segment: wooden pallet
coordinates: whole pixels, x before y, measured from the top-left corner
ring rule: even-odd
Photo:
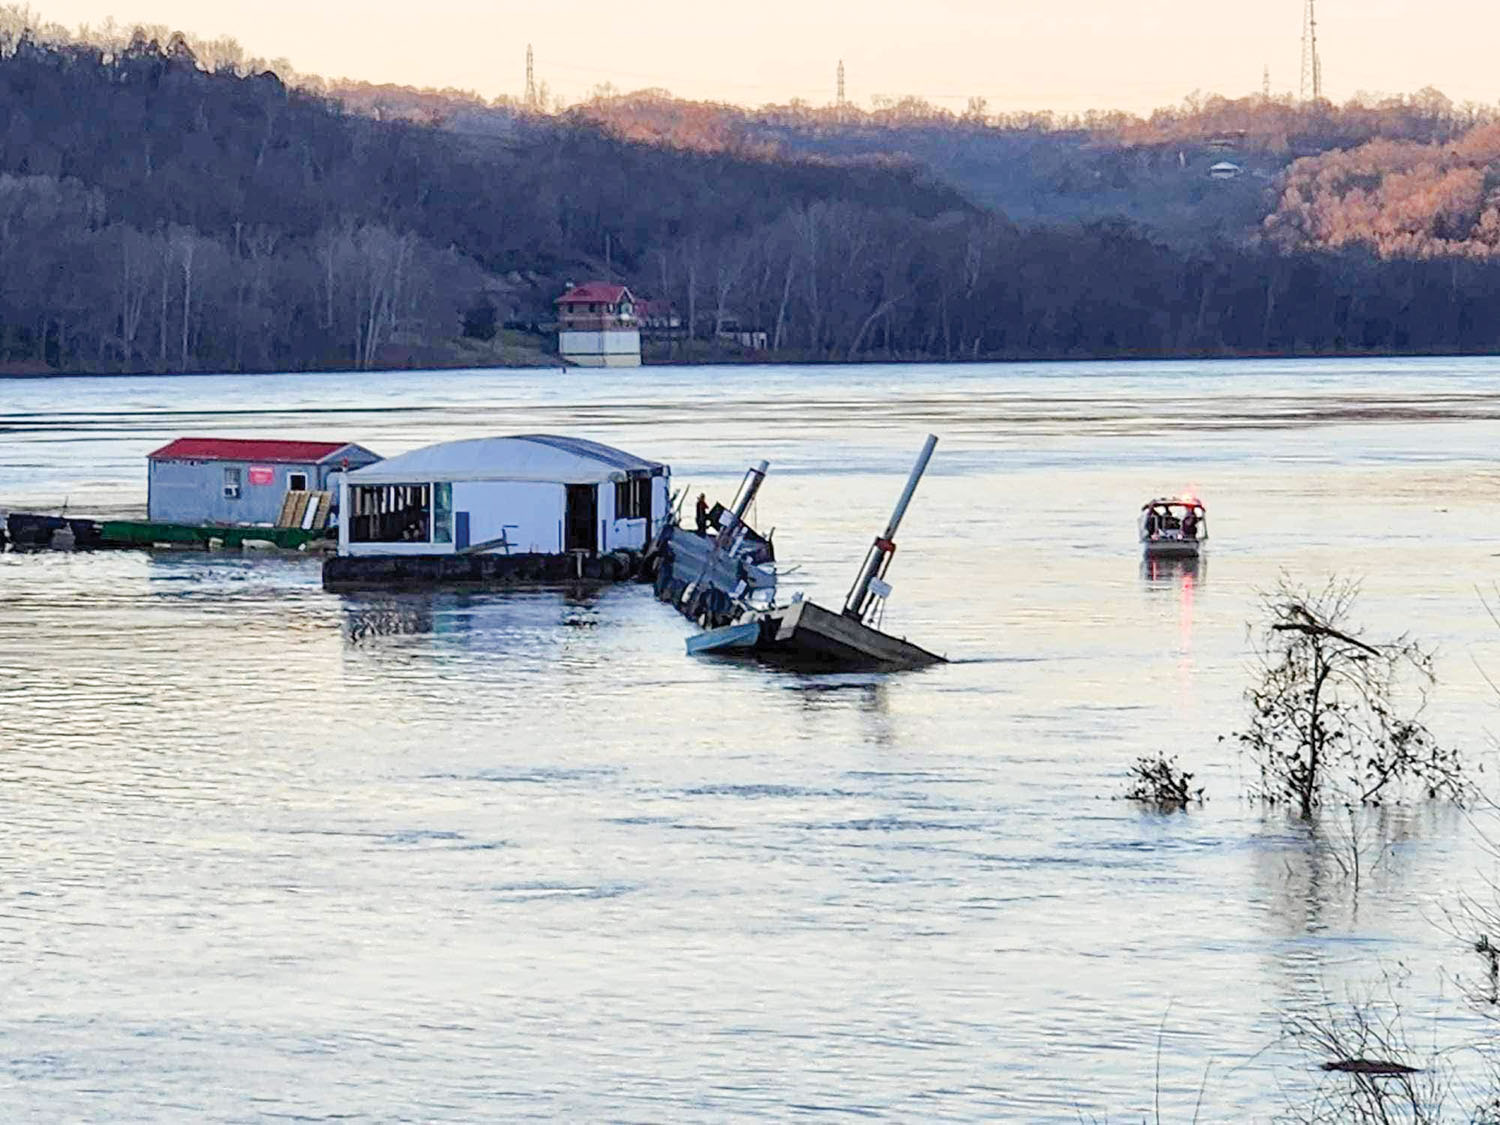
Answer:
[[[314,530],[326,526],[331,508],[331,492],[323,490],[288,491],[275,524],[276,528],[295,528],[305,530]]]

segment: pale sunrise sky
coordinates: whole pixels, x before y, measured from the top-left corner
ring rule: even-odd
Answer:
[[[32,0],[42,18],[70,26],[104,21],[164,23],[206,37],[232,35],[253,55],[286,58],[301,72],[416,85],[473,89],[486,97],[523,92],[525,46],[534,44],[538,79],[571,102],[606,80],[625,90],[660,85],[681,96],[756,104],[798,97],[820,104],[832,101],[837,60],[846,62],[849,98],[868,107],[872,96],[916,94],[958,110],[972,94],[985,97],[993,110],[1118,108],[1140,111],[1178,102],[1194,90],[1237,96],[1260,90],[1263,66],[1269,65],[1273,92],[1295,92],[1298,84],[1302,0],[1036,0],[769,0],[735,5],[673,0],[635,0],[627,5],[590,0],[427,0],[423,3],[335,0]],[[1500,3],[1484,0],[1319,0],[1320,38],[1326,94],[1339,102],[1358,92],[1408,93],[1433,84],[1457,101],[1500,102],[1495,46],[1500,40]]]

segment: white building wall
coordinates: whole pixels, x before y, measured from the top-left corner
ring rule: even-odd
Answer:
[[[538,482],[494,482],[456,482],[453,486],[453,507],[456,523],[457,513],[468,511],[470,524],[469,544],[477,544],[506,536],[512,554],[527,553],[554,554],[562,552],[562,525],[565,513],[566,491],[562,484]]]
[[[653,539],[668,521],[671,515],[670,477],[664,475],[652,478],[652,522],[651,535]]]
[[[488,481],[456,482],[452,484],[452,506],[455,532],[454,543],[350,543],[349,534],[350,486],[346,478],[339,481],[339,554],[353,556],[446,554],[456,552],[458,513],[468,512],[470,546],[506,536],[512,553],[559,554],[563,549],[566,489],[561,483]],[[653,478],[652,522],[648,532],[646,520],[615,520],[615,486],[612,481],[597,486],[597,517],[601,533],[600,552],[623,548],[642,550],[670,517],[670,481],[666,476]]]
[[[624,521],[615,520],[615,483],[611,481],[599,485],[597,489],[597,517],[599,528],[598,550],[603,553],[622,545],[617,540],[618,529]]]
[[[292,464],[226,460],[150,460],[148,464],[148,520],[192,524],[274,524],[284,502],[291,475],[299,474],[305,477],[309,487],[317,487],[319,469],[315,463]],[[226,497],[224,475],[225,468],[238,470],[240,490],[237,497]],[[252,482],[251,468],[269,473],[268,478],[261,483]]]
[[[566,330],[559,333],[559,351],[563,358],[581,366],[640,366],[640,334],[638,328],[590,331]]]

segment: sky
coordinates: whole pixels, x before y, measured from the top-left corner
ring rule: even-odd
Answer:
[[[833,101],[837,62],[845,61],[849,100],[868,107],[873,97],[915,95],[960,111],[971,96],[985,97],[991,111],[1121,109],[1139,112],[1178,103],[1194,92],[1239,96],[1259,91],[1268,66],[1273,93],[1298,91],[1303,0],[1028,0],[763,0],[753,5],[654,0],[624,4],[587,0],[426,0],[421,4],[361,0],[31,0],[42,18],[74,27],[82,23],[160,23],[204,37],[233,36],[254,56],[286,59],[300,72],[400,84],[471,89],[486,97],[523,93],[525,46],[534,47],[538,80],[570,102],[606,82],[624,90],[661,86],[680,96],[756,104],[800,98],[819,105]],[[1400,94],[1435,85],[1457,102],[1500,102],[1493,44],[1500,39],[1500,4],[1488,0],[1319,0],[1319,34],[1326,95],[1339,102],[1359,93]]]

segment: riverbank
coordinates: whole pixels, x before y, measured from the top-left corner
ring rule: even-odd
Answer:
[[[1360,350],[1267,352],[1223,350],[1156,354],[1120,351],[1075,355],[1021,353],[973,356],[811,356],[795,351],[778,352],[718,349],[701,340],[693,349],[647,342],[643,346],[642,368],[608,368],[611,373],[626,374],[646,368],[739,367],[811,368],[936,366],[961,368],[1003,365],[1065,365],[1079,363],[1179,363],[1253,361],[1303,361],[1463,359],[1489,358],[1500,354],[1490,350]],[[367,371],[389,373],[414,372],[479,372],[493,370],[554,370],[605,371],[572,364],[539,344],[513,340],[491,346],[475,340],[438,347],[413,346],[387,350]],[[34,362],[0,363],[0,379],[175,377],[285,375],[349,375],[349,366],[334,364],[294,370],[191,371],[161,370],[108,371],[62,370]]]

